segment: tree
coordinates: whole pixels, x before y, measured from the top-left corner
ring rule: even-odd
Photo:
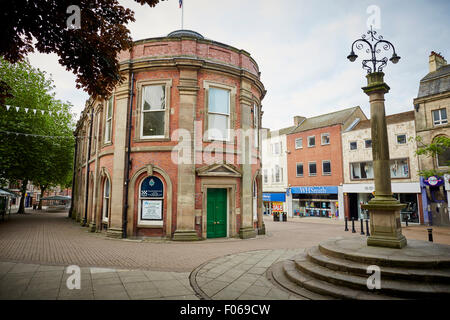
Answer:
[[[55,99],[53,91],[54,87],[52,80],[46,78],[46,73],[32,67],[28,61],[12,64],[0,58],[0,78],[10,89],[11,95],[5,98],[5,103],[10,106],[10,110],[2,106],[0,108],[0,162],[0,176],[1,180],[20,181],[22,197],[19,207],[19,213],[24,213],[24,200],[28,181],[41,186],[49,186],[66,182],[72,171],[74,138],[72,132],[74,126],[73,116],[70,112],[71,105]],[[20,107],[19,111],[15,111],[14,107]],[[35,114],[31,109],[38,109]],[[44,115],[39,111],[45,110]],[[25,108],[31,110],[26,113]]]
[[[450,138],[446,136],[439,136],[433,139],[432,143],[428,144],[424,144],[422,137],[418,136],[417,135],[416,140],[420,146],[416,152],[417,155],[423,155],[423,156],[436,158],[441,157],[441,161],[445,161],[446,165],[450,165],[448,154],[450,150]],[[431,169],[429,170],[422,170],[418,173],[422,176],[427,178],[431,176],[437,175],[439,176],[448,173],[448,170],[441,170]]]
[[[119,73],[118,55],[121,51],[130,49],[132,45],[132,40],[126,24],[135,20],[133,11],[120,5],[117,0],[15,0],[13,1],[2,1],[0,5],[0,56],[13,63],[23,60],[27,54],[34,51],[33,44],[33,38],[35,42],[34,46],[40,53],[56,53],[59,57],[59,63],[74,73],[77,77],[77,88],[84,88],[92,97],[101,96],[106,97],[122,78]],[[68,21],[73,22],[71,17],[76,11],[67,12],[69,7],[75,5],[80,8],[80,29],[67,28]],[[160,0],[134,0],[142,5],[155,6]]]

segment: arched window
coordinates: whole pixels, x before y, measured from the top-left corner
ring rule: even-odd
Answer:
[[[104,222],[108,222],[110,206],[109,207],[110,195],[110,182],[108,178],[106,178],[104,182],[103,199],[103,204],[102,221]]]
[[[140,205],[139,212],[139,224],[156,225],[162,225],[163,221],[163,209],[164,191],[164,187],[162,181],[157,177],[153,176],[149,176],[143,180],[140,187],[139,198]]]

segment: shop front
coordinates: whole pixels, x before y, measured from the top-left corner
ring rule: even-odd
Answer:
[[[286,194],[284,193],[263,193],[263,213],[266,215],[271,215],[275,212],[286,212],[287,210],[286,199]]]
[[[393,197],[407,206],[401,210],[401,221],[411,223],[420,223],[423,221],[422,198],[420,191],[420,183],[416,182],[406,183],[392,183],[392,187]],[[349,219],[359,220],[360,219],[369,219],[368,211],[361,208],[361,204],[367,204],[374,196],[374,184],[344,184],[342,189],[343,191],[343,199],[344,203],[341,204],[341,207],[345,208],[345,216]]]
[[[292,212],[294,216],[307,217],[312,217],[331,218],[338,217],[338,186],[311,186],[309,187],[291,187],[292,199]]]

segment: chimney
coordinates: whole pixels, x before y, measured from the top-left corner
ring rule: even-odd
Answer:
[[[429,72],[434,72],[441,67],[447,65],[447,62],[443,56],[439,53],[432,51],[429,57]]]
[[[303,122],[306,118],[307,117],[299,116],[294,116],[294,125],[297,126]]]

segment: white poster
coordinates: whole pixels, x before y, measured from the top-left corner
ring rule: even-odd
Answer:
[[[142,203],[142,214],[141,219],[144,220],[162,220],[162,200],[143,200]]]

